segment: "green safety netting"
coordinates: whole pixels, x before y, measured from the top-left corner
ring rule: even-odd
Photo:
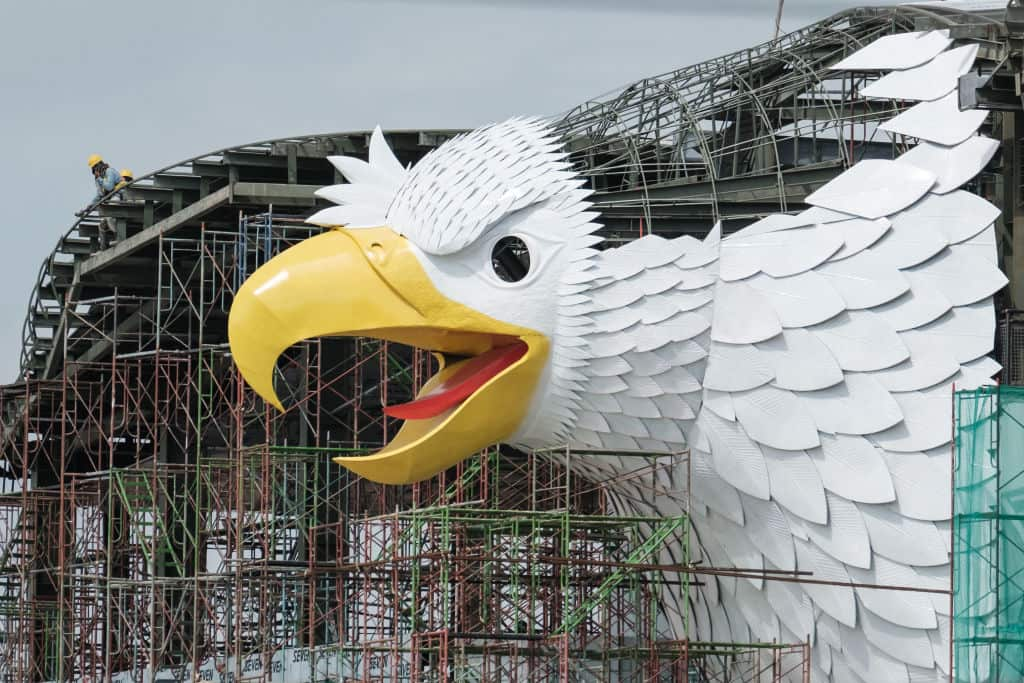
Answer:
[[[1024,387],[986,387],[977,390],[958,392],[955,399],[955,412],[953,556],[953,664],[956,681],[1024,681]]]

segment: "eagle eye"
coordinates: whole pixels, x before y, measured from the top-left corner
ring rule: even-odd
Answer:
[[[521,281],[530,271],[530,252],[524,241],[517,236],[504,236],[493,245],[491,256],[492,267],[495,273],[501,280],[511,283]]]

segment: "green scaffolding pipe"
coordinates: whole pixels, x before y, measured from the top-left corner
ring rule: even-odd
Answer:
[[[626,566],[617,569],[609,575],[585,602],[566,616],[556,633],[560,634],[575,631],[597,607],[608,598],[616,587],[635,572],[632,568]],[[645,540],[629,554],[624,564],[627,565],[640,563],[648,558],[685,523],[685,517],[677,517],[668,519],[656,526]]]

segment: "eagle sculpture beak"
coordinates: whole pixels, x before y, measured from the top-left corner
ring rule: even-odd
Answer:
[[[397,342],[433,351],[444,358],[440,372],[430,379],[411,403],[384,409],[389,415],[406,419],[395,438],[374,455],[336,458],[336,462],[373,481],[392,484],[410,483],[432,476],[489,445],[509,438],[524,420],[548,353],[549,343],[544,334],[496,320],[441,294],[430,280],[409,243],[388,227],[354,230],[333,229],[291,247],[260,267],[238,290],[229,314],[229,341],[235,363],[253,390],[281,411],[283,407],[272,385],[277,359],[286,348],[302,340],[326,336],[362,336]]]

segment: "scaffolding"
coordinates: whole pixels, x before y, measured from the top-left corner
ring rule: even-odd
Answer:
[[[957,681],[1018,681],[1024,679],[1024,519],[1022,503],[1024,499],[1024,388],[1001,386],[957,393],[956,398],[956,435],[954,465],[953,671]]]
[[[65,369],[56,380],[27,379],[0,391],[0,412],[4,417],[5,492],[0,498],[2,560],[0,675],[11,681],[82,680],[150,680],[159,671],[184,671],[205,660],[238,662],[233,678],[241,681],[251,660],[269,661],[282,650],[302,645],[306,587],[307,529],[340,519],[349,480],[329,457],[380,447],[393,427],[379,410],[380,400],[409,400],[432,362],[425,353],[367,340],[322,340],[298,344],[280,360],[278,378],[290,408],[280,416],[245,388],[221,339],[232,295],[248,272],[279,251],[311,235],[311,227],[269,214],[239,217],[232,229],[201,229],[199,239],[161,238],[149,297],[114,291],[67,308],[76,333],[64,339]],[[112,350],[109,360],[81,360],[99,346]]]
[[[501,455],[496,451],[479,455],[442,493],[437,504],[374,516],[366,515],[311,529],[310,551],[336,560],[310,555],[317,586],[311,600],[322,606],[310,628],[325,629],[332,644],[315,649],[315,661],[331,661],[345,680],[362,681],[477,680],[527,683],[583,681],[762,681],[809,680],[809,644],[700,643],[674,639],[664,617],[664,604],[687,605],[695,568],[690,562],[687,518],[625,517],[610,511],[607,498],[615,483],[577,475],[573,466],[595,453]],[[654,490],[654,473],[666,467],[687,468],[686,455],[643,458],[628,477]],[[667,545],[681,553],[678,566],[659,565],[660,552]]]

